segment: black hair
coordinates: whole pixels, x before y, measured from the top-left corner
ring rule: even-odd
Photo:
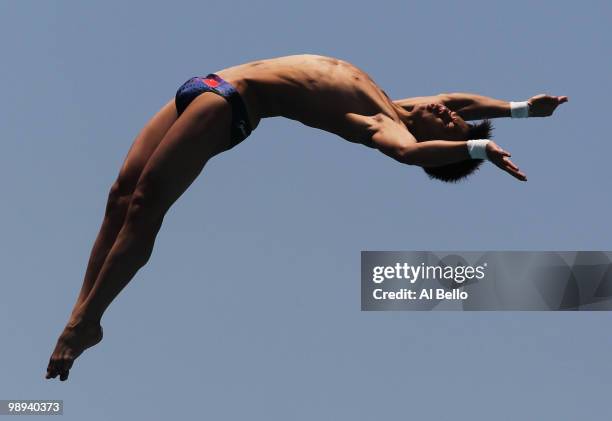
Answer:
[[[423,169],[431,179],[435,179],[446,182],[455,183],[464,179],[477,171],[483,162],[481,159],[469,159],[454,163],[436,167],[424,167]],[[485,120],[478,124],[469,124],[468,139],[491,139],[493,127],[490,120]]]

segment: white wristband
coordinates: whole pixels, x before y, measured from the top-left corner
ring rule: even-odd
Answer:
[[[488,139],[474,139],[467,141],[467,146],[469,154],[472,159],[488,159],[486,148],[487,144],[491,141]]]
[[[529,116],[529,108],[530,106],[527,100],[522,102],[510,102],[511,117],[514,118],[528,118]]]

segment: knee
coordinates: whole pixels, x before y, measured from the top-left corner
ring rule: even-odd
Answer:
[[[145,229],[149,228],[154,229],[161,224],[165,212],[160,199],[159,190],[153,183],[147,182],[139,182],[131,195],[126,217],[126,223],[133,227],[139,227]]]
[[[120,179],[117,179],[112,185],[108,194],[107,202],[105,212],[105,217],[118,222],[121,223],[125,217],[130,202],[132,191],[126,183]]]

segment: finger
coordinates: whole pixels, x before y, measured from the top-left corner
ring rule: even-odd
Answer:
[[[519,171],[518,165],[517,167],[513,162],[506,158],[504,158],[504,162],[505,162],[507,166],[515,171]]]
[[[513,169],[509,167],[506,167],[505,170],[510,174],[516,178],[522,181],[527,181],[527,177],[526,176],[523,172],[516,170]]]
[[[65,370],[60,373],[60,381],[64,381],[67,380],[69,374],[69,370]]]
[[[504,160],[495,164],[501,169],[507,172],[514,177],[522,181],[526,181],[527,179],[525,174],[518,170],[518,166],[517,168],[512,162],[508,162],[508,160]]]
[[[568,102],[568,97],[566,96],[561,96],[559,97],[558,97],[560,105],[562,103]]]

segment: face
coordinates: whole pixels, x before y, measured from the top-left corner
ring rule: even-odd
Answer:
[[[420,141],[433,140],[467,140],[469,126],[457,113],[452,111],[443,105],[434,103],[429,104],[420,104],[414,107],[412,111],[414,118],[414,122],[417,133],[417,139]]]

